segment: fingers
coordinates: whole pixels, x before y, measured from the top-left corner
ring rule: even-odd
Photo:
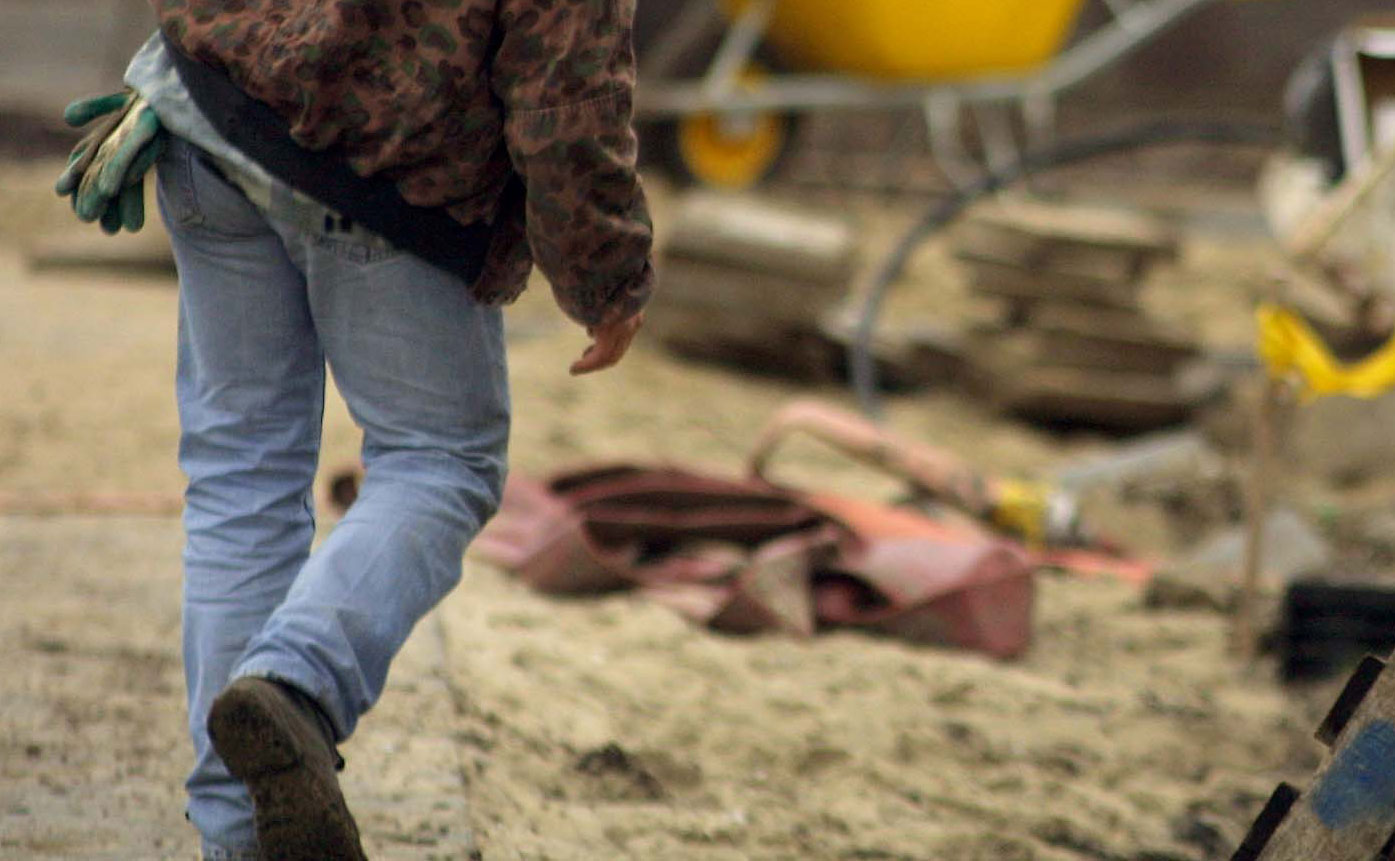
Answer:
[[[76,191],[82,178],[82,173],[77,164],[82,158],[86,151],[86,147],[80,144],[70,154],[68,165],[60,175],[55,185],[55,192],[60,196],[67,196]]]
[[[113,207],[119,210],[119,221],[121,226],[129,232],[134,233],[142,229],[145,217],[144,198],[144,183],[138,182],[123,189],[116,203]]]
[[[103,230],[111,234],[123,228],[136,233],[144,225],[143,177],[163,153],[166,141],[157,118],[149,108],[137,103],[112,129],[108,123],[90,133],[72,154],[69,165],[59,177],[54,189],[61,195],[71,195],[74,211],[79,219],[86,222],[99,221]]]
[[[124,179],[126,185],[140,182],[144,176],[155,164],[164,152],[167,140],[165,135],[156,134],[148,143],[141,148],[127,170]]]
[[[100,116],[111,113],[122,108],[130,97],[129,93],[125,91],[99,97],[75,100],[66,107],[63,116],[66,123],[73,127],[79,127],[85,125]]]
[[[604,368],[600,363],[595,345],[587,347],[580,358],[573,362],[569,368],[569,373],[574,376],[583,375]]]
[[[641,312],[630,317],[601,324],[593,332],[594,341],[570,367],[571,374],[579,375],[601,370],[614,366],[622,359],[643,323],[644,316]]]
[[[569,370],[572,375],[582,375],[606,369],[617,364],[624,355],[626,347],[617,348],[612,345],[604,347],[598,342],[587,347],[582,356],[571,365]]]
[[[109,235],[114,235],[119,233],[122,225],[120,207],[114,202],[105,208],[100,215],[99,223],[102,230]]]
[[[91,130],[79,141],[70,154],[68,162],[55,187],[57,192],[61,195],[74,193],[95,160],[99,149],[106,136],[102,126]]]
[[[115,197],[129,181],[142,175],[150,164],[146,164],[140,171],[134,170],[141,161],[141,155],[151,142],[157,138],[160,128],[158,120],[149,108],[143,108],[127,116],[103,145],[104,152],[99,152],[98,161],[102,164],[97,179],[97,189],[104,197]]]
[[[91,129],[72,151],[67,166],[55,183],[56,194],[71,197],[74,211],[79,219],[86,222],[99,222],[105,232],[114,233],[123,228],[137,232],[144,224],[143,176],[162,155],[165,141],[158,118],[139,95],[129,90],[105,96],[74,101],[64,112],[64,120],[74,126],[84,125],[100,117],[107,117]]]
[[[98,220],[106,209],[112,197],[101,193],[98,182],[99,170],[89,170],[83,174],[75,195],[74,210],[78,218],[85,222],[93,222]],[[98,160],[102,159],[102,153],[99,149]],[[101,149],[106,150],[105,144]]]

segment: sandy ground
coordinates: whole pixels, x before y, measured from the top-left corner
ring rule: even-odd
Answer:
[[[1279,689],[1269,665],[1246,665],[1226,653],[1227,619],[1206,611],[1147,611],[1136,587],[1106,579],[1041,578],[1033,650],[1013,664],[847,633],[801,640],[715,636],[628,596],[564,602],[537,596],[499,572],[467,559],[463,586],[421,625],[393,670],[387,694],[346,747],[345,789],[375,859],[468,858],[474,846],[488,859],[949,859],[953,861],[1194,861],[1227,858],[1278,779],[1302,780],[1317,762],[1315,699]],[[180,815],[186,751],[178,634],[180,526],[175,516],[0,516],[0,858],[195,858],[197,839]],[[44,193],[53,165],[8,165],[0,232],[0,491],[12,498],[72,492],[178,495],[172,377],[176,291],[169,277],[26,269],[21,249],[50,230],[83,231]],[[537,289],[509,313],[517,470],[535,473],[598,458],[670,459],[731,473],[776,405],[808,389],[684,363],[645,343],[615,372],[575,381],[565,368],[585,342]],[[1109,444],[1094,438],[1048,436],[995,418],[956,394],[923,394],[894,400],[887,420],[897,431],[942,443],[1009,472],[1033,472]],[[1266,274],[1264,250],[1251,238],[1197,246],[1159,279],[1191,300],[1162,303],[1216,343],[1244,344],[1246,295]],[[782,455],[778,473],[792,481],[882,498],[890,487],[816,446],[795,443]],[[915,259],[906,305],[952,315],[965,305],[933,244]],[[358,437],[337,400],[327,414],[324,464],[351,462]],[[847,404],[844,391],[814,393]]]

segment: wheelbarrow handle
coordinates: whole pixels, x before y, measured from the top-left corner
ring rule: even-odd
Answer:
[[[821,441],[848,456],[907,482],[916,490],[951,502],[974,516],[990,517],[996,504],[996,480],[973,469],[961,459],[944,450],[896,437],[859,416],[814,401],[795,401],[778,411],[761,432],[748,458],[749,474],[764,479],[775,451],[784,440],[796,432],[802,432]]]
[[[985,474],[948,451],[895,436],[862,417],[814,401],[795,401],[778,411],[761,432],[747,462],[750,475],[764,481],[777,445],[796,431],[808,434],[850,457],[909,483],[913,490],[953,506],[979,520],[1034,544],[1057,546],[1088,546],[1094,542],[1080,523],[1077,500],[1055,489],[1032,482],[1016,481]]]

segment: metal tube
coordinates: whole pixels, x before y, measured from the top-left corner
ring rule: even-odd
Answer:
[[[659,37],[643,49],[639,71],[640,80],[658,80],[667,75],[679,73],[683,59],[705,39],[715,37],[726,28],[719,11],[711,0],[691,0],[680,11]]]
[[[939,92],[926,99],[923,106],[929,149],[939,169],[956,189],[969,188],[978,177],[980,173],[973,158],[967,152],[962,139],[961,104],[951,93]]]
[[[767,28],[776,0],[753,0],[744,9],[727,33],[715,56],[701,84],[702,97],[709,103],[724,102],[735,90],[741,73],[749,64]]]
[[[1155,2],[1138,2],[1126,9],[1110,24],[1102,27],[1069,49],[1047,67],[1042,76],[1048,91],[1059,94],[1083,81],[1127,54],[1143,42],[1154,37],[1192,12],[1216,0],[1155,0]]]

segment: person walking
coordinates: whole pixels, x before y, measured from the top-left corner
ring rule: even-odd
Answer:
[[[181,427],[179,462],[187,477],[182,632],[194,766],[187,782],[187,810],[208,860],[364,858],[357,828],[339,789],[337,748],[381,695],[391,663],[417,621],[458,584],[464,548],[497,508],[505,475],[510,411],[500,307],[520,295],[536,262],[563,311],[588,331],[592,341],[570,369],[577,375],[607,368],[625,356],[653,289],[652,228],[634,162],[632,0],[152,0],[160,29],[130,61],[124,93],[74,102],[65,115],[72,125],[96,125],[78,145],[56,189],[71,198],[78,217],[111,232],[143,226],[142,176],[152,167],[179,274],[176,394]],[[363,436],[365,479],[356,503],[312,554],[314,483],[327,364]]]

